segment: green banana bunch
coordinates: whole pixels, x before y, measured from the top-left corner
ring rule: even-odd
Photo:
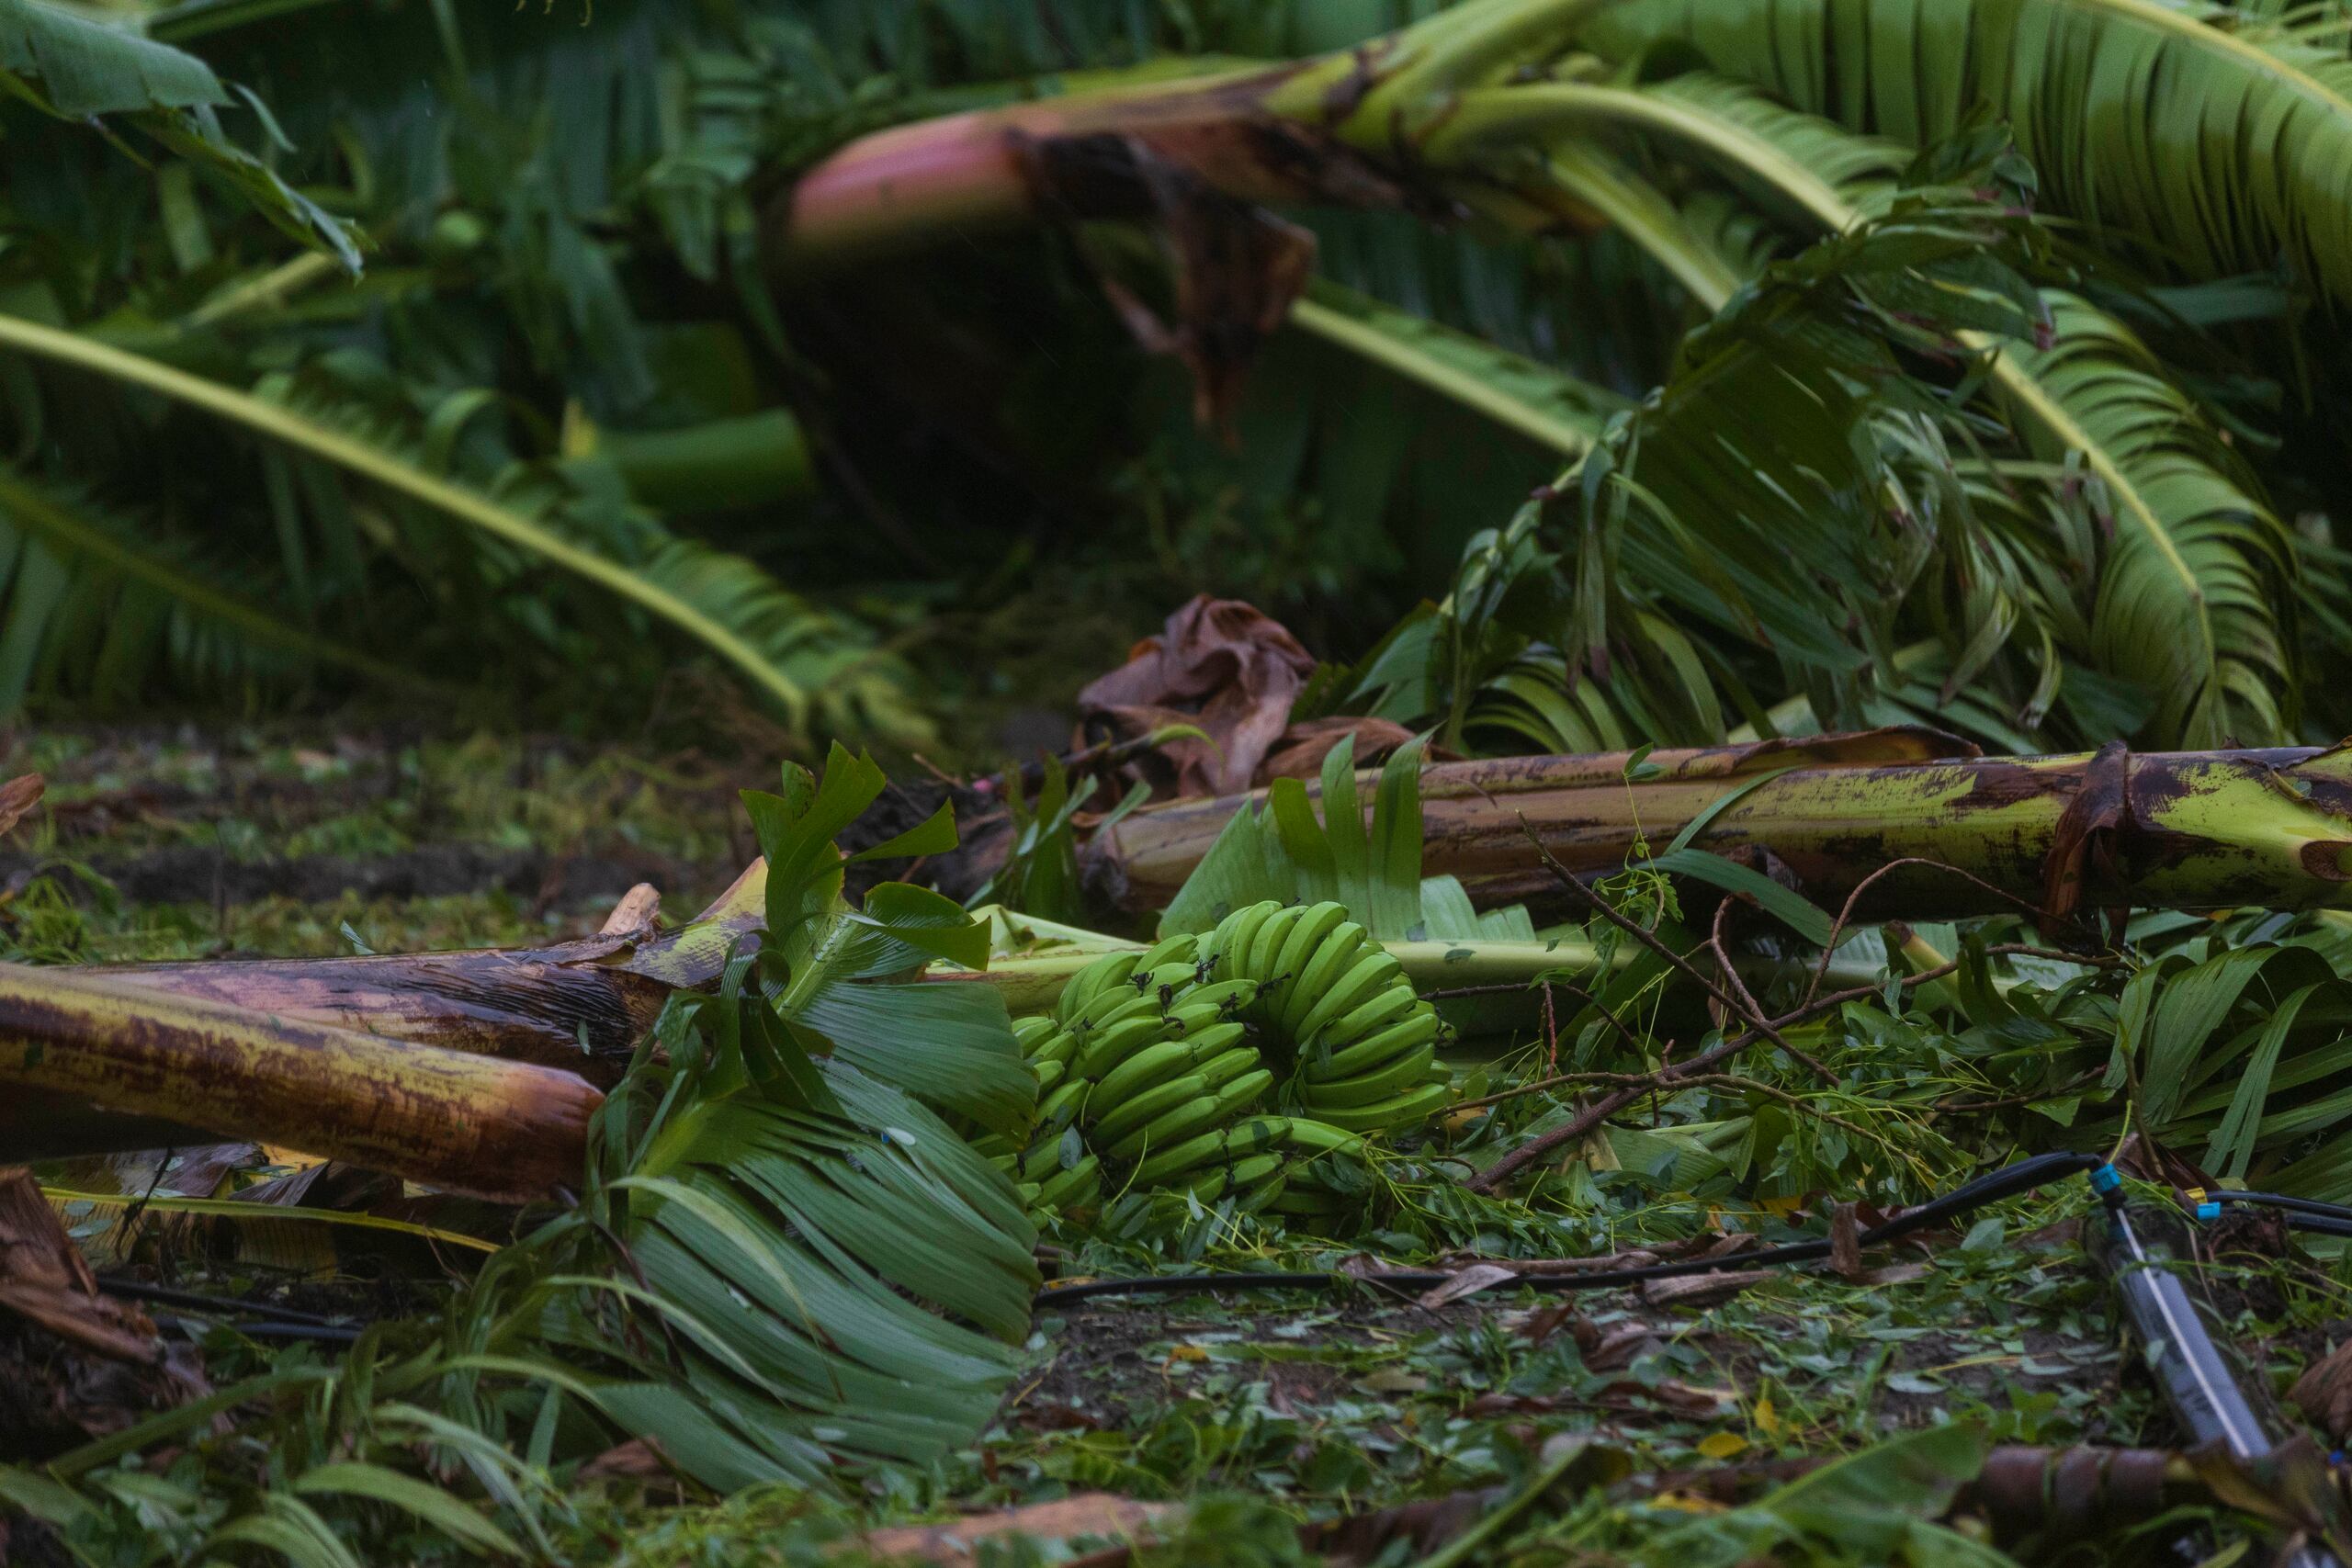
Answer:
[[[1292,1184],[1298,1160],[1363,1146],[1364,1134],[1411,1122],[1445,1101],[1445,1076],[1436,1065],[1438,1021],[1384,950],[1336,903],[1285,908],[1270,903],[1239,911],[1206,937],[1173,937],[1148,950],[1105,955],[1073,977],[1051,1014],[1016,1021],[1015,1036],[1040,1085],[1039,1116],[1026,1143],[993,1134],[974,1144],[1014,1181],[1031,1205],[1088,1218],[1111,1196],[1170,1189],[1251,1212],[1286,1203],[1316,1215],[1344,1212],[1344,1199]],[[1266,1103],[1279,1090],[1294,1113],[1269,1113]]]
[[[1268,901],[1231,912],[1198,946],[1199,967],[1211,984],[1256,984],[1259,991],[1239,1015],[1260,1030],[1261,1050],[1286,1046],[1291,1076],[1283,1101],[1308,1118],[1346,1132],[1378,1133],[1416,1125],[1451,1102],[1447,1073],[1435,1058],[1442,1027],[1433,1007],[1419,998],[1398,963],[1335,902],[1285,906]]]

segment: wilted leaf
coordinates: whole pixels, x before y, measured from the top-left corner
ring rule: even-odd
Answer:
[[[44,781],[40,774],[26,774],[9,780],[0,785],[0,835],[5,835],[40,801],[44,791]]]

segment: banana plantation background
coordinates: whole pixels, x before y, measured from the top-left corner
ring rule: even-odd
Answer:
[[[0,1562],[1259,1563],[2352,1562],[2352,567],[2351,10],[2336,0],[594,0],[502,7],[449,0],[0,0]]]

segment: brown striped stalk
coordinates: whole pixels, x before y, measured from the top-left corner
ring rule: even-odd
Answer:
[[[1815,902],[1834,909],[1868,883],[1857,914],[1926,919],[2031,908],[2054,922],[2085,908],[2259,906],[2295,909],[2352,902],[2352,749],[2132,753],[2115,744],[2096,754],[2032,758],[1985,757],[1933,730],[1894,730],[1648,754],[1640,781],[1627,779],[1627,755],[1514,758],[1435,764],[1423,773],[1424,874],[1454,874],[1483,906],[1544,897],[1557,883],[1536,847],[1578,875],[1608,874],[1635,862],[1637,840],[1660,851],[1689,823],[1714,810],[1691,843],[1722,855],[1769,856]],[[1113,906],[1138,912],[1164,907],[1239,806],[1261,795],[1177,802],[1136,812],[1094,839],[1084,852],[1090,886]]]
[[[602,1100],[602,1092],[573,1073],[425,1046],[126,985],[67,970],[0,964],[0,1100],[14,1100],[23,1089],[44,1091],[60,1102],[188,1124],[219,1136],[259,1140],[384,1171],[447,1190],[509,1202],[547,1197],[581,1180],[589,1120]]]
[[[488,949],[336,958],[227,960],[85,966],[74,972],[153,990],[398,1039],[564,1069],[605,1085],[616,1080],[636,1045],[673,990],[714,984],[734,945],[757,930],[764,917],[764,861],[757,861],[691,923],[659,934],[648,923],[537,948]],[[0,1111],[0,1140],[6,1140],[6,1112]]]

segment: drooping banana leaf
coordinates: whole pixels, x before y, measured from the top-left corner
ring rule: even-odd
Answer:
[[[1694,47],[1715,69],[1760,85],[1796,107],[1921,148],[1964,130],[1981,98],[2010,129],[2060,211],[2203,277],[2265,269],[2282,251],[2339,300],[2352,299],[2352,211],[2338,174],[2352,156],[2352,67],[2341,47],[2341,18],[2326,6],[2263,14],[2246,7],[2145,0],[1633,0],[1600,12],[1583,30],[1582,41],[1621,60],[1669,42]]]
[[[2188,746],[2278,739],[2286,732],[2278,694],[2290,684],[2285,637],[2278,622],[2293,567],[2283,527],[2262,501],[2251,475],[2125,326],[2071,294],[2047,293],[2047,343],[2006,342],[1978,329],[1960,336],[1986,360],[1986,380],[2012,430],[2050,479],[2013,472],[2006,490],[2071,487],[2076,468],[2098,487],[2106,547],[2092,564],[2097,588],[2083,609],[2090,636],[2075,656],[2156,694],[2148,735]],[[1638,88],[1579,84],[1469,95],[1462,130],[1447,144],[1466,152],[1484,142],[1571,133],[1649,141],[1691,159],[1801,228],[1849,233],[1894,197],[1893,175],[1908,161],[1897,146],[1781,107],[1738,83],[1698,72]],[[2006,560],[2003,547],[1965,507],[1952,519],[1972,604],[1947,694],[1984,667],[2029,607],[2049,608],[2047,586],[2064,574]],[[2012,539],[2064,568],[2071,541],[2051,529],[2042,539]]]
[[[699,1095],[655,1123],[641,1154],[609,1187],[628,1214],[623,1235],[641,1284],[615,1291],[600,1334],[577,1325],[560,1331],[577,1348],[635,1362],[641,1375],[600,1389],[598,1404],[703,1482],[727,1491],[763,1479],[818,1483],[843,1462],[925,1461],[968,1438],[989,1419],[1016,1368],[1036,1279],[1033,1231],[1009,1182],[934,1115],[840,1060],[814,1068],[803,1056],[797,1070],[764,1086]],[[630,1321],[675,1348],[666,1360],[631,1351]],[[767,1004],[741,993],[715,1004],[757,1011]]]
[[[218,173],[280,229],[302,243],[324,249],[355,273],[361,264],[349,225],[282,180],[271,166],[230,141],[220,123],[220,111],[241,104],[208,64],[194,55],[85,13],[38,0],[0,0],[0,69],[13,96],[60,119],[105,127],[107,117],[120,117],[174,152]],[[280,134],[255,100],[253,105],[266,134]]]
[[[161,660],[196,689],[216,697],[234,684],[285,685],[311,662],[343,666],[390,688],[417,688],[419,676],[296,624],[266,597],[272,585],[225,582],[191,543],[154,522],[138,523],[113,513],[90,497],[42,482],[13,467],[0,466],[0,712],[17,711],[31,687],[67,689],[125,701],[143,689],[150,668]]]
[[[97,340],[15,317],[0,316],[0,345],[79,368],[203,410],[282,446],[386,489],[511,552],[514,558],[554,567],[670,625],[723,660],[796,723],[851,733],[878,729],[920,739],[926,728],[895,695],[892,663],[848,624],[791,594],[750,561],[648,525],[599,539],[564,525],[565,482],[546,473],[512,473],[499,494],[435,471],[380,414],[317,403],[289,385],[282,400],[268,400]]]

